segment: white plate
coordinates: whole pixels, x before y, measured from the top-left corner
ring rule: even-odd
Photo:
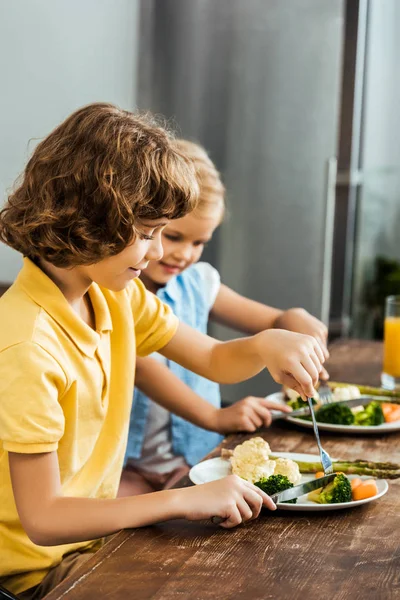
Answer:
[[[382,479],[376,479],[378,494],[373,497],[361,500],[346,503],[328,504],[321,505],[308,500],[306,495],[299,497],[296,504],[278,503],[278,508],[287,511],[328,511],[349,508],[361,505],[376,500],[385,494],[388,490],[388,484],[386,480]],[[189,477],[194,484],[201,484],[220,479],[231,474],[231,466],[229,460],[218,457],[204,461],[192,467],[189,473]],[[320,459],[317,455],[296,453],[278,452],[274,452],[274,456],[289,458],[293,460],[306,461],[314,462]],[[301,483],[314,479],[314,474],[302,474]],[[348,475],[349,479],[353,479],[356,475]],[[361,476],[361,479],[370,479],[370,477]]]
[[[326,423],[321,423],[317,421],[319,430],[323,431],[327,431],[349,433],[356,433],[360,434],[369,433],[382,433],[400,431],[400,420],[392,423],[386,423],[376,426],[343,425],[330,424]],[[303,427],[312,429],[313,427],[312,422],[300,418],[292,417],[287,417],[287,421]],[[283,392],[277,392],[267,396],[267,399],[280,403],[285,403]]]

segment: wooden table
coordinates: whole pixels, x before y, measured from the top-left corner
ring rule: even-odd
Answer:
[[[47,596],[47,600],[135,599],[170,600],[185,599],[286,600],[349,600],[388,600],[400,598],[400,481],[390,482],[389,492],[377,502],[356,508],[334,512],[311,513],[297,512],[264,513],[258,520],[230,531],[202,522],[175,521],[141,529],[120,532],[84,565]],[[329,366],[331,379],[377,385],[382,361],[381,343],[349,341],[333,344]],[[353,459],[359,457],[400,462],[400,433],[385,435],[344,436],[322,434],[323,445],[332,456]],[[317,452],[312,432],[286,424],[277,424],[262,433],[275,451]],[[224,440],[224,447],[232,447],[249,436],[233,435]],[[220,448],[212,454],[219,455]]]

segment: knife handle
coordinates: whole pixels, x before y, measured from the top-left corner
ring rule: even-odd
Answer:
[[[226,519],[217,516],[213,516],[211,519],[211,522],[216,525],[218,525],[225,521]]]
[[[292,411],[288,413],[284,412],[280,412],[274,413],[272,415],[272,422],[277,421],[275,420],[285,419],[289,417],[293,417],[306,416],[310,415],[310,411],[309,408],[305,407],[306,408],[297,409]]]

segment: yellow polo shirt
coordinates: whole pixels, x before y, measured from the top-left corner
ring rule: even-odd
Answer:
[[[124,457],[133,390],[136,355],[144,356],[160,349],[174,336],[178,322],[170,309],[144,288],[140,281],[135,280],[125,290],[115,293],[92,284],[89,292],[95,315],[96,330],[91,329],[72,309],[57,286],[30,259],[24,259],[24,265],[16,281],[0,300],[0,583],[16,594],[39,583],[51,567],[57,565],[65,554],[79,548],[91,546],[95,541],[50,547],[40,547],[31,542],[21,526],[14,501],[9,471],[8,452],[35,453],[57,451],[63,493],[67,496],[101,498],[112,498],[116,496]]]

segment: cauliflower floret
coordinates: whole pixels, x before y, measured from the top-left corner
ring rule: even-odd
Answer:
[[[254,484],[262,478],[267,478],[273,475],[285,475],[294,486],[301,482],[301,475],[297,463],[290,459],[285,458],[269,459],[271,451],[269,444],[262,437],[255,437],[244,442],[235,448],[230,459],[233,473]]]
[[[233,457],[248,460],[248,459],[261,460],[269,460],[269,456],[271,451],[269,444],[263,438],[259,437],[254,437],[250,439],[235,447],[233,453]]]
[[[299,484],[301,480],[301,476],[298,464],[292,460],[287,458],[279,458],[274,461],[275,463],[274,475],[280,474],[286,476],[293,485]]]
[[[252,483],[259,481],[263,478],[267,478],[274,474],[275,464],[275,460],[268,460],[261,464],[256,464],[249,462],[247,463],[242,461],[234,463],[234,459],[231,459],[232,465],[232,472],[237,475],[246,480]]]
[[[358,387],[353,385],[342,387],[336,387],[333,392],[334,399],[339,402],[339,401],[355,399],[360,397],[361,395]]]
[[[299,398],[299,393],[295,390],[289,388],[285,388],[284,391],[285,394],[289,401],[290,400],[297,400],[298,396]]]
[[[275,465],[275,461],[269,459],[269,455],[271,451],[268,443],[262,437],[256,437],[242,443],[235,448],[231,458],[232,472],[244,479],[253,483],[260,480],[263,477],[268,477],[274,473]]]
[[[301,397],[300,396],[298,392],[295,390],[288,388],[284,388],[284,393],[289,402],[290,401],[296,400]],[[317,391],[313,397],[316,402],[320,401],[319,400],[319,395]]]

